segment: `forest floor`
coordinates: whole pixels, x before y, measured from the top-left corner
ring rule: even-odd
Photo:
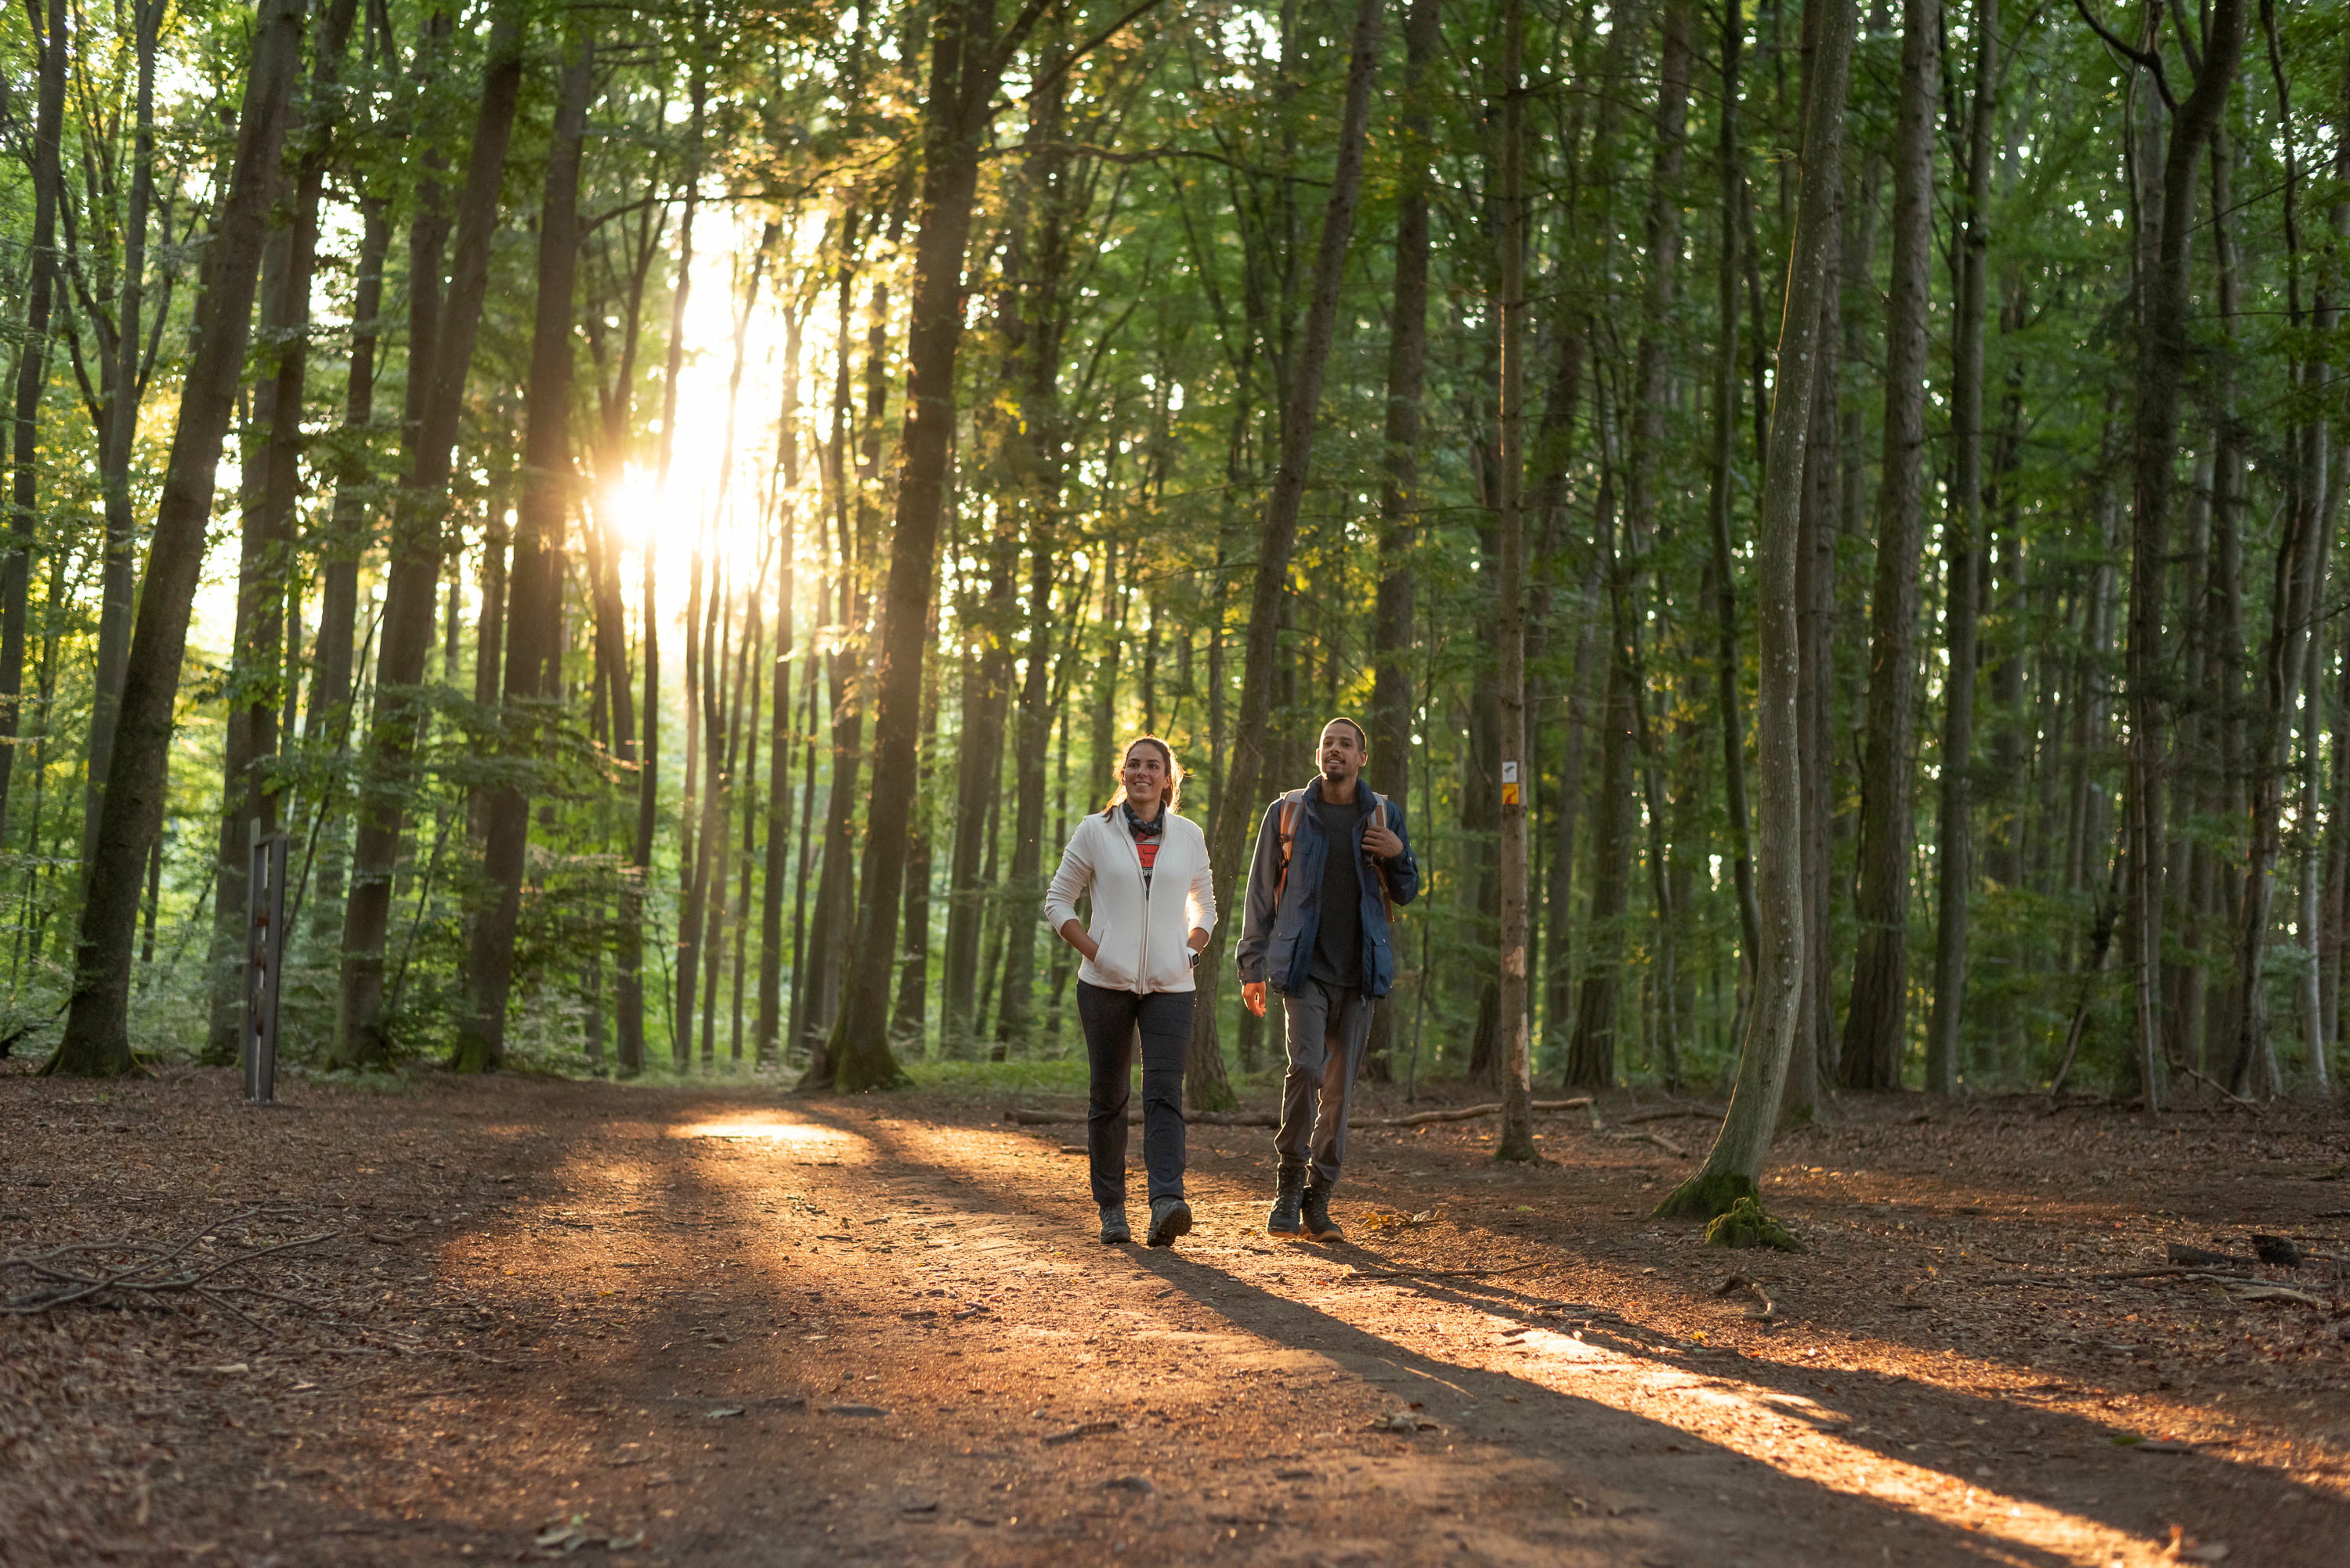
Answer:
[[[2350,1302],[2339,1264],[2160,1273],[2168,1241],[2243,1253],[2254,1231],[2350,1256],[2344,1122],[2302,1109],[2182,1111],[2156,1127],[2109,1106],[1859,1097],[1781,1144],[1767,1200],[1807,1244],[1801,1255],[1720,1251],[1647,1213],[1711,1131],[1651,1095],[1543,1122],[1543,1166],[1495,1168],[1489,1121],[1357,1132],[1337,1208],[1350,1242],[1326,1249],[1264,1236],[1271,1134],[1242,1126],[1191,1129],[1195,1231],[1171,1251],[1097,1245],[1076,1127],[1007,1126],[1000,1089],[803,1101],[755,1082],[706,1089],[424,1075],[372,1087],[294,1079],[283,1110],[244,1108],[231,1074],[178,1069],[112,1087],[0,1075],[0,1255],[17,1258],[78,1241],[189,1238],[208,1267],[265,1242],[331,1234],[213,1275],[275,1292],[0,1315],[0,1563],[399,1564],[576,1558],[626,1563],[1839,1564],[2227,1563],[2340,1566],[2350,1560]],[[33,1288],[22,1267],[0,1270],[0,1299]]]

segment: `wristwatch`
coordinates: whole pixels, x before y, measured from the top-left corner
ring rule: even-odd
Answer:
[[[1201,956],[1201,950],[1187,947],[1188,967],[1195,970]]]

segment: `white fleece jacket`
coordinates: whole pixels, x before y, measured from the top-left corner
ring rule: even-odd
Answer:
[[[1137,992],[1187,992],[1195,989],[1186,939],[1191,929],[1214,929],[1215,911],[1207,846],[1199,826],[1168,810],[1147,897],[1138,846],[1119,810],[1090,813],[1078,822],[1045,897],[1045,918],[1054,931],[1076,916],[1076,903],[1089,888],[1093,897],[1090,935],[1100,946],[1096,958],[1081,962],[1078,978],[1093,986]]]

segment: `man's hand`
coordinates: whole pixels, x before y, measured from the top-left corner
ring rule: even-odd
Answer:
[[[1265,1016],[1267,986],[1265,981],[1243,982],[1241,992],[1243,1003],[1251,1013],[1260,1018]]]
[[[1375,824],[1366,826],[1362,846],[1367,853],[1380,859],[1388,859],[1401,854],[1404,849],[1404,843],[1398,835],[1386,826]]]

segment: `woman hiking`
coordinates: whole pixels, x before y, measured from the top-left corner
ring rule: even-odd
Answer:
[[[1144,1154],[1150,1216],[1147,1244],[1166,1247],[1191,1229],[1192,1216],[1184,1196],[1185,1132],[1181,1099],[1194,997],[1193,968],[1215,922],[1207,845],[1200,827],[1177,814],[1181,773],[1166,741],[1146,734],[1128,744],[1119,770],[1120,787],[1106,809],[1080,819],[1045,896],[1046,920],[1084,959],[1078,972],[1077,1004],[1090,1064],[1088,1127],[1091,1185],[1105,1245],[1132,1241],[1126,1212],[1127,1107],[1133,1048],[1139,1037],[1142,1061]],[[1076,902],[1091,891],[1091,929],[1076,916]]]

